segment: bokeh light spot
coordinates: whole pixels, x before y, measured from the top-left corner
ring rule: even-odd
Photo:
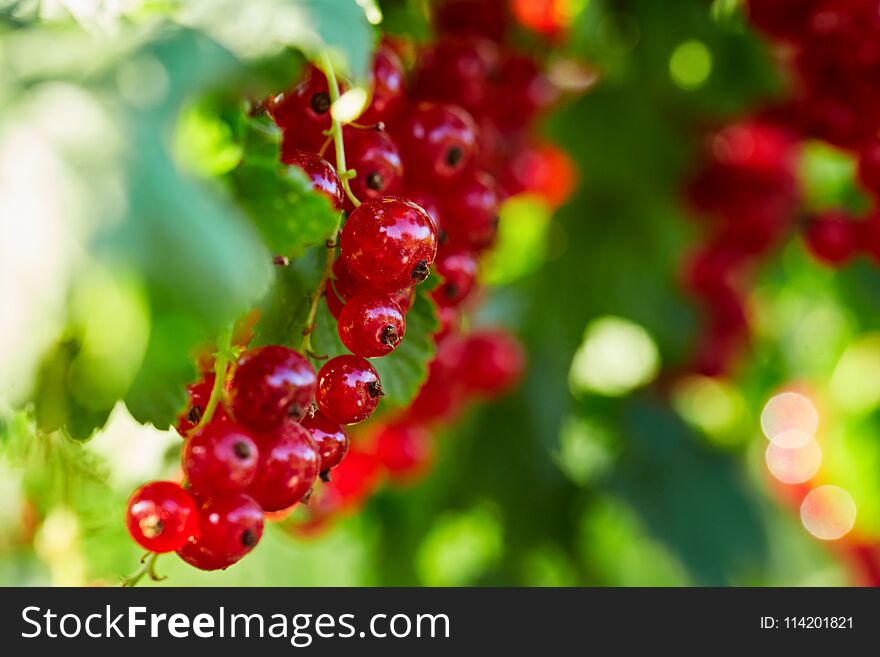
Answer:
[[[640,325],[619,317],[608,316],[595,319],[586,329],[583,342],[573,358],[570,371],[570,387],[575,392],[587,392],[619,397],[653,380],[658,373],[660,359],[657,347],[650,334]]]
[[[672,53],[669,63],[670,76],[675,84],[681,88],[689,90],[698,88],[704,84],[710,75],[712,67],[712,56],[709,50],[702,42],[695,40],[690,40],[680,44]]]
[[[354,120],[363,112],[366,107],[368,96],[367,91],[360,87],[355,87],[342,94],[333,104],[331,108],[331,113],[334,119],[342,123],[348,123]]]
[[[765,461],[769,471],[779,481],[786,484],[793,484],[802,483],[812,478],[818,470],[821,463],[822,455],[821,449],[817,441],[811,438],[807,443],[799,447],[791,449],[782,447],[777,444],[771,442],[765,452]]]
[[[770,441],[787,448],[795,448],[805,444],[814,436],[818,427],[818,413],[812,401],[804,395],[790,391],[777,394],[768,401],[761,414],[761,426],[764,434]]]
[[[809,492],[801,504],[801,519],[804,526],[813,536],[822,540],[836,540],[841,538],[851,531],[855,523],[857,512],[856,505],[851,495],[845,490],[839,487],[831,485],[823,485]]]

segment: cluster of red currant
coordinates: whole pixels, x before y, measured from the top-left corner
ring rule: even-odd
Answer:
[[[710,137],[705,162],[688,187],[688,198],[694,208],[712,223],[707,240],[687,260],[684,276],[686,288],[700,301],[707,317],[705,332],[695,354],[692,369],[712,377],[727,373],[750,336],[744,296],[750,272],[795,230],[799,230],[809,251],[823,264],[841,267],[861,252],[880,262],[880,211],[876,208],[859,218],[842,209],[811,213],[803,210],[796,172],[800,149],[805,139],[820,139],[856,156],[860,182],[875,200],[880,199],[880,90],[874,82],[880,74],[880,11],[875,0],[749,0],[749,19],[772,39],[791,79],[791,95],[782,103],[725,128]]]
[[[384,473],[406,479],[422,472],[431,458],[433,425],[453,418],[466,401],[501,394],[517,381],[525,364],[522,348],[512,336],[498,329],[462,330],[462,316],[475,304],[479,258],[494,242],[502,199],[525,189],[550,190],[550,203],[559,203],[566,191],[533,174],[554,151],[534,144],[529,128],[557,96],[533,57],[512,51],[505,41],[505,14],[485,11],[498,3],[452,0],[438,5],[438,40],[417,52],[411,42],[387,38],[378,48],[373,62],[371,103],[356,121],[343,126],[332,116],[332,105],[346,89],[327,61],[311,66],[290,90],[267,99],[261,106],[282,130],[281,161],[303,170],[312,188],[348,217],[328,247],[327,268],[313,300],[323,296],[349,354],[327,360],[316,373],[307,351],[269,345],[245,350],[231,366],[213,370],[226,373],[222,382],[205,366],[202,380],[189,387],[190,403],[176,426],[186,440],[182,460],[185,483],[154,482],[137,489],[128,506],[128,529],[138,544],[155,553],[175,551],[187,562],[206,571],[225,568],[242,558],[261,540],[264,518],[282,519],[296,504],[308,502],[308,516],[294,528],[308,532],[342,511],[353,508],[377,487]],[[367,359],[387,356],[406,338],[406,316],[414,301],[415,286],[427,279],[433,266],[441,281],[429,294],[441,320],[427,379],[409,408],[385,415],[351,446],[346,426],[361,423],[373,414],[383,393],[379,375]],[[311,495],[317,478],[329,484],[331,468],[334,482]],[[247,338],[233,341],[246,348]]]

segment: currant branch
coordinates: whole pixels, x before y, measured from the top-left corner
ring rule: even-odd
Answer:
[[[218,348],[215,354],[215,363],[214,368],[215,376],[210,398],[198,423],[193,429],[193,434],[207,424],[211,419],[222,397],[226,382],[229,363],[235,358],[231,342],[232,338],[231,330],[226,330],[221,333],[218,340]]]
[[[336,256],[336,249],[342,221],[342,213],[340,212],[335,229],[326,244],[327,250],[325,265],[318,284],[310,299],[310,306],[303,332],[303,337],[300,347],[300,351],[314,356],[311,343],[311,334],[315,327],[315,321],[319,305],[324,293],[326,284],[331,275]],[[344,140],[341,122],[333,116],[331,111],[331,126],[328,136],[332,141],[334,145],[338,175],[347,196],[355,207],[359,207],[362,203],[353,193],[349,182],[357,173],[353,170],[349,170],[346,165]],[[327,78],[328,88],[332,106],[339,98],[338,84],[332,62],[325,50],[320,56],[320,66]]]

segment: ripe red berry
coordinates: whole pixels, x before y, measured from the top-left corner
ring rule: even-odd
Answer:
[[[224,569],[237,562],[254,548],[262,536],[264,523],[263,512],[259,505],[248,495],[241,493],[235,493],[207,499],[198,509],[200,535],[178,550],[178,554],[183,560],[197,568],[204,570]]]
[[[319,467],[322,477],[327,478],[327,473],[342,461],[349,449],[350,443],[349,437],[342,426],[328,418],[317,409],[312,415],[306,417],[302,422],[302,426],[308,430],[314,442],[320,457]]]
[[[187,386],[189,401],[188,406],[178,418],[176,428],[179,434],[185,437],[200,421],[209,402],[215,379],[214,372],[206,372],[199,381]],[[225,411],[222,406],[218,405],[211,420],[220,419],[225,416]]]
[[[344,355],[329,360],[318,372],[318,387],[316,399],[319,410],[329,418],[343,425],[358,423],[368,418],[373,412],[383,394],[378,374],[368,361],[354,355]]]
[[[468,171],[452,181],[442,202],[443,206],[444,228],[449,238],[449,244],[478,251],[491,245],[497,232],[498,223],[499,191],[494,179],[488,173]]]
[[[317,67],[308,66],[300,82],[292,89],[275,98],[269,105],[269,112],[275,122],[283,129],[285,141],[289,149],[297,148],[317,152],[328,138],[323,133],[331,127],[330,107],[332,102],[326,77]]]
[[[506,52],[501,60],[498,78],[495,88],[498,93],[496,100],[491,106],[493,119],[503,129],[508,131],[522,129],[542,111],[550,107],[558,99],[559,92],[540,69],[537,62],[530,56],[518,53]]]
[[[453,334],[438,342],[436,356],[429,365],[427,378],[407,412],[407,417],[417,423],[422,423],[440,420],[452,420],[460,409],[463,399],[463,391],[461,380],[463,341],[457,336]]]
[[[182,467],[193,491],[200,497],[220,493],[244,490],[253,480],[257,471],[259,454],[257,446],[251,435],[244,429],[228,420],[218,422],[213,420],[204,426],[187,440],[182,457]]]
[[[399,345],[405,334],[406,323],[403,314],[390,297],[372,292],[352,297],[345,305],[339,315],[338,332],[342,342],[353,354],[366,358],[381,357],[393,351]]]
[[[817,259],[831,266],[838,266],[843,264],[853,256],[857,247],[855,223],[847,218],[845,214],[837,212],[829,212],[813,219],[808,226],[804,237],[809,250]]]
[[[268,431],[280,425],[282,421],[288,418],[300,419],[308,412],[315,395],[316,374],[313,366],[302,354],[282,346],[264,346],[248,350],[240,357],[228,391],[229,408],[236,421],[245,427],[258,432]]]
[[[858,172],[860,180],[869,191],[876,197],[880,197],[880,142],[873,142],[868,145],[863,147],[859,155]]]
[[[136,490],[130,498],[127,509],[126,522],[129,533],[138,544],[150,551],[160,553],[176,551],[198,534],[199,530],[197,507],[194,498],[178,484],[165,481],[146,483]]]
[[[515,338],[506,332],[498,330],[482,330],[467,337],[464,345],[462,357],[464,365],[461,369],[462,382],[469,390],[487,395],[501,394],[516,384],[524,370],[525,358],[523,348]]]
[[[259,436],[260,458],[255,479],[247,491],[266,512],[282,511],[299,502],[310,490],[319,472],[320,456],[309,432],[298,423],[288,420],[272,433]]]
[[[477,146],[477,128],[472,117],[463,109],[454,105],[423,102],[417,104],[408,114],[396,132],[407,166],[408,172],[415,178],[431,180],[437,177],[448,178],[465,169],[475,154]]]
[[[460,312],[458,308],[451,306],[438,306],[438,313],[439,327],[434,336],[435,340],[438,344],[458,329],[460,318]]]
[[[437,29],[444,34],[487,37],[497,41],[501,40],[507,27],[507,3],[503,0],[443,0],[436,5],[435,14],[435,21]]]
[[[286,164],[298,167],[303,170],[310,182],[311,189],[322,193],[330,202],[334,208],[341,209],[343,205],[344,190],[335,169],[327,160],[314,153],[302,150],[282,151],[281,160]]]
[[[420,184],[414,187],[407,184],[405,193],[403,196],[423,209],[432,220],[438,235],[438,244],[442,245],[446,240],[445,232],[443,231],[442,220],[439,203],[433,193]]]
[[[363,203],[349,217],[341,233],[340,245],[342,259],[351,274],[377,292],[392,293],[412,286],[426,279],[436,255],[437,237],[433,222],[423,209],[411,202],[395,197],[385,197]]]
[[[396,190],[403,175],[403,169],[400,153],[394,140],[383,130],[373,128],[365,129],[350,127],[344,128],[344,136],[347,168],[356,172],[356,176],[350,180],[349,184],[353,194],[362,202],[386,195]],[[348,203],[347,209],[354,208]]]
[[[371,80],[372,84],[372,99],[370,105],[358,119],[360,124],[372,124],[381,121],[387,122],[394,117],[400,108],[405,98],[405,86],[406,78],[402,62],[397,54],[389,46],[382,44],[377,49],[374,56]]]
[[[476,282],[477,268],[476,258],[471,252],[463,250],[451,250],[440,254],[435,265],[436,272],[443,278],[443,283],[432,292],[432,296],[439,306],[455,306],[461,303],[472,291]]]
[[[377,460],[387,469],[391,477],[397,480],[412,480],[425,472],[433,459],[433,438],[430,432],[421,425],[397,423],[380,428],[375,438],[375,451]]]
[[[498,76],[499,53],[497,45],[486,39],[476,38],[446,38],[421,52],[414,73],[412,94],[416,100],[456,104],[467,111],[476,118],[490,112],[495,98],[495,89],[492,83]]]
[[[334,263],[333,268],[334,277],[326,282],[325,287],[327,305],[333,317],[338,319],[344,305],[350,299],[361,294],[372,294],[371,289],[351,276],[341,259],[337,259]],[[415,288],[406,288],[387,295],[390,300],[405,314],[412,306],[415,295]]]

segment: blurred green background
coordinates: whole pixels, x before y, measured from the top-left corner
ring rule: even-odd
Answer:
[[[474,323],[501,323],[523,338],[530,366],[523,386],[502,401],[474,408],[439,437],[436,465],[424,479],[407,486],[386,486],[360,511],[307,540],[270,527],[256,552],[226,572],[203,574],[168,556],[158,566],[173,585],[609,585],[843,585],[861,581],[840,547],[813,539],[766,470],[759,415],[767,400],[783,386],[807,390],[820,410],[821,467],[812,482],[836,484],[852,494],[858,513],[851,539],[870,546],[880,539],[880,322],[880,272],[864,261],[834,273],[814,263],[795,240],[761,272],[751,299],[757,338],[734,379],[696,379],[660,392],[658,373],[681,362],[698,333],[695,311],[678,282],[682,254],[700,233],[682,205],[682,182],[694,166],[703,133],[785,91],[768,49],[746,24],[736,0],[582,0],[572,3],[573,24],[557,56],[577,58],[601,73],[599,83],[549,116],[541,131],[566,149],[581,170],[575,197],[551,216],[535,199],[515,199],[503,211],[500,242],[484,273],[494,286]],[[290,75],[295,61],[282,47],[339,47],[356,77],[364,73],[373,31],[357,4],[348,1],[135,3],[122,14],[46,15],[46,3],[0,1],[0,287],[3,306],[0,328],[9,356],[0,368],[0,393],[15,400],[36,389],[27,412],[4,410],[0,433],[0,583],[10,585],[113,583],[136,567],[140,551],[127,536],[122,519],[130,490],[147,479],[174,477],[180,438],[149,426],[182,405],[182,383],[194,376],[187,350],[262,297],[272,277],[260,238],[241,218],[234,192],[215,183],[241,156],[229,127],[210,102],[193,103],[201,89],[249,94]],[[806,149],[801,174],[814,203],[832,205],[853,194],[853,165],[843,154],[818,146]],[[420,2],[379,2],[387,30],[425,35]],[[42,427],[61,426],[86,437],[109,416],[109,423],[86,443],[34,427],[34,413]]]

